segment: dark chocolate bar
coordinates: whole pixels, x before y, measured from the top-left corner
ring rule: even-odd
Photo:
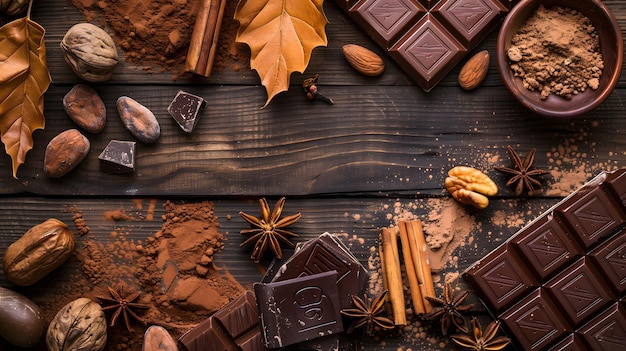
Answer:
[[[626,168],[612,173],[604,172],[517,232],[506,242],[466,270],[463,275],[477,293],[488,309],[497,316],[525,350],[622,350],[626,344],[626,229]]]
[[[470,51],[493,29],[497,26],[511,7],[511,0],[354,0],[335,0],[361,28],[367,32],[381,48],[388,52],[407,74],[413,78],[425,91],[429,91],[447,75],[462,59]]]
[[[206,100],[199,96],[183,91],[179,91],[168,107],[167,110],[174,120],[175,120],[184,132],[191,133],[195,127],[207,104]]]
[[[179,339],[179,343],[181,350],[188,351],[267,351],[263,344],[261,336],[261,330],[259,321],[256,300],[252,291],[248,290],[243,294],[223,307],[198,325],[184,334]]]
[[[98,157],[101,170],[107,173],[117,174],[118,173],[127,173],[134,172],[135,168],[135,147],[136,143],[132,141],[127,141],[111,140]]]
[[[341,317],[337,287],[337,272],[331,271],[266,284],[258,283],[254,286],[261,323],[264,345],[269,348],[278,348],[344,331]]]
[[[351,295],[360,295],[368,279],[368,272],[358,260],[338,238],[328,233],[324,233],[318,237],[297,246],[294,253],[280,268],[268,270],[273,276],[270,281],[276,282],[303,276],[332,271],[337,271],[337,287],[339,295],[341,309],[353,307]],[[270,280],[264,277],[263,281]]]

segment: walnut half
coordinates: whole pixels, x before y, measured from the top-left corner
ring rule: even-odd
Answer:
[[[445,186],[447,190],[452,196],[456,200],[464,204],[471,205],[480,209],[486,208],[489,203],[487,196],[493,196],[497,194],[498,188],[496,184],[484,173],[472,167],[461,166],[457,166],[448,171],[448,176],[445,180]]]

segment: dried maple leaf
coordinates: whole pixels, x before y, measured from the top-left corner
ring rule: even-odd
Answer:
[[[266,88],[268,97],[264,107],[280,92],[288,90],[291,72],[304,72],[309,62],[312,51],[316,46],[327,46],[325,26],[328,22],[323,10],[323,0],[240,0],[235,12],[235,18],[240,24],[236,38],[236,42],[245,43],[251,48],[251,56],[250,65],[259,75],[262,83]]]
[[[0,34],[0,135],[6,151],[12,157],[13,177],[17,178],[17,169],[25,160],[26,154],[33,146],[32,134],[35,130],[44,128],[45,122],[43,111],[43,96],[50,84],[51,80],[46,62],[46,51],[44,43],[45,29],[35,22],[30,20],[28,16],[15,20],[1,27]]]

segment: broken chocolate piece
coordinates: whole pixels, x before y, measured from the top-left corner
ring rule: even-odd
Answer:
[[[100,163],[100,167],[103,172],[114,174],[135,172],[135,147],[136,143],[131,141],[127,141],[111,140],[98,157]]]
[[[264,345],[269,348],[278,348],[344,331],[341,317],[337,287],[337,271],[330,271],[266,284],[258,283],[254,286],[261,323]]]
[[[188,351],[266,351],[267,349],[263,346],[256,302],[253,292],[249,290],[224,306],[210,317],[199,324],[195,327],[184,334],[179,339],[179,343],[181,350]]]
[[[207,104],[206,100],[199,96],[188,93],[180,90],[168,107],[167,110],[184,132],[191,133],[196,125]]]
[[[353,308],[352,295],[360,296],[368,278],[368,272],[358,260],[348,249],[341,240],[328,233],[324,233],[315,239],[303,243],[299,243],[294,254],[278,269],[273,268],[267,272],[274,275],[270,281],[275,282],[307,275],[331,271],[337,271],[337,287],[339,295],[341,309]],[[269,280],[264,277],[264,281]]]

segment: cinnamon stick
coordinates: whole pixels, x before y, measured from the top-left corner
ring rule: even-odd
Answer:
[[[185,71],[208,77],[211,72],[224,11],[227,0],[202,0],[199,9],[194,26],[185,64]]]
[[[425,313],[424,301],[421,293],[416,271],[415,264],[419,264],[414,261],[409,242],[406,222],[400,222],[398,225],[399,230],[406,273],[409,284],[411,297],[415,314],[421,314]]]
[[[406,325],[406,321],[405,304],[399,262],[399,257],[397,249],[397,241],[395,232],[393,229],[383,228],[381,230],[381,240],[383,248],[383,253],[386,277],[385,277],[389,293],[389,297],[392,307],[393,317],[395,325]],[[394,252],[394,246],[396,249]]]
[[[407,229],[413,255],[414,255],[416,272],[420,287],[425,307],[427,313],[431,311],[432,306],[426,297],[435,297],[435,293],[429,261],[427,247],[425,242],[423,230],[421,222],[418,220],[412,220],[407,225]]]

